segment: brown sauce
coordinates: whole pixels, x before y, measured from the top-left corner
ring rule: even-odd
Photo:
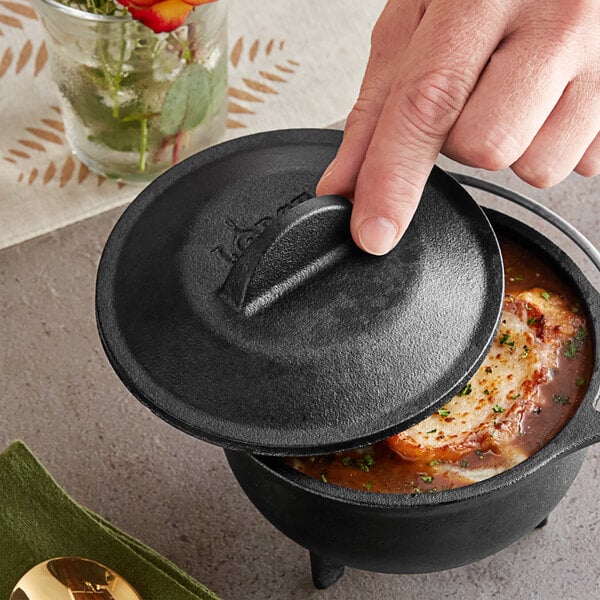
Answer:
[[[592,346],[588,335],[584,312],[576,292],[549,263],[527,248],[513,241],[500,239],[505,266],[505,284],[507,297],[534,288],[542,288],[552,295],[556,295],[565,300],[571,312],[584,321],[583,333],[561,347],[557,365],[548,381],[540,386],[540,396],[544,399],[543,408],[526,411],[521,421],[519,434],[511,444],[511,448],[502,452],[481,446],[455,460],[405,459],[393,451],[387,439],[369,447],[327,455],[285,459],[288,464],[309,476],[340,486],[381,493],[419,493],[455,488],[495,475],[534,454],[560,430],[576,410],[585,394],[592,371]],[[515,452],[520,458],[515,461]]]

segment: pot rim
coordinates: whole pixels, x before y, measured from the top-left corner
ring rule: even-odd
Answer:
[[[74,7],[64,4],[57,0],[33,0],[33,3],[39,3],[75,19],[86,21],[101,23],[120,23],[124,24],[133,23],[137,23],[147,28],[149,32],[160,35],[160,33],[152,31],[152,29],[144,25],[138,20],[133,18],[124,5],[116,4],[117,8],[122,8],[125,12],[119,15],[106,15],[93,13]],[[194,10],[203,6],[201,5],[192,7]],[[218,0],[224,4],[227,0]],[[163,32],[168,34],[169,32]]]
[[[129,12],[122,15],[103,15],[89,12],[70,6],[64,4],[56,0],[35,0],[40,3],[46,5],[52,9],[65,14],[76,19],[95,22],[108,23],[115,22],[126,23],[134,21]]]
[[[414,494],[388,494],[357,490],[327,483],[304,474],[289,466],[279,457],[251,454],[250,458],[277,478],[306,492],[345,504],[366,507],[389,509],[412,507],[432,507],[468,501],[498,493],[526,478],[532,476],[548,463],[568,454],[583,449],[600,440],[600,411],[594,407],[600,394],[600,353],[597,348],[600,337],[600,294],[569,255],[548,238],[517,219],[497,210],[483,207],[495,229],[507,230],[513,237],[540,252],[560,269],[577,291],[586,310],[594,355],[592,376],[585,394],[576,411],[555,436],[534,454],[522,462],[503,472],[482,481],[452,489]]]

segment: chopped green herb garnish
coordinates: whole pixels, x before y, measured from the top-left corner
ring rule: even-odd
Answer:
[[[486,373],[491,374],[492,372],[492,367],[488,366],[485,369],[485,371]]]
[[[374,458],[370,454],[366,454],[364,458],[366,464],[370,466],[372,466],[375,462]]]
[[[563,406],[566,405],[570,404],[570,400],[568,396],[560,395],[555,395],[557,394],[553,395],[553,401],[558,404]]]
[[[490,393],[488,389],[486,389],[482,392],[486,395],[489,395]]]
[[[325,473],[322,473],[321,478],[324,483],[327,483],[328,481]]]
[[[544,299],[548,301],[551,299],[551,295],[549,292],[545,291],[540,294]]]
[[[431,430],[425,433],[428,433],[426,434],[436,433],[437,431],[437,429],[433,429]]]
[[[481,459],[485,458],[483,452],[479,449],[478,448],[475,452],[477,456]]]
[[[429,466],[434,467],[438,465],[439,463],[439,461],[437,460],[433,460],[429,462]]]
[[[368,492],[369,491],[370,491],[372,487],[373,483],[369,481],[365,483],[364,486]]]
[[[504,408],[496,404],[497,405],[494,405],[492,409],[494,413],[500,413],[504,412]]]
[[[575,382],[577,386],[582,386],[586,383],[586,379],[582,376],[579,376],[576,380],[576,382]]]
[[[530,326],[536,323],[538,319],[535,317],[530,317],[527,322],[528,325]]]
[[[513,281],[520,281],[524,279],[524,276],[515,276],[510,279]]]
[[[438,409],[437,413],[438,411],[439,416],[445,417],[449,416],[451,411],[447,409]]]
[[[523,351],[519,358],[519,359],[523,359],[527,357],[529,352],[529,347],[526,345],[523,346]]]
[[[467,385],[456,395],[459,396],[465,396],[471,393],[472,391],[472,387],[471,383],[467,383]]]
[[[577,332],[573,339],[569,343],[565,351],[564,350],[564,355],[567,359],[571,359],[575,358],[577,354],[581,349],[584,341],[587,336],[587,331],[583,327],[579,327]]]
[[[360,458],[355,461],[358,468],[366,472],[369,472],[369,467],[365,460],[365,459]]]
[[[352,465],[353,461],[351,457],[349,456],[344,456],[342,459],[342,464],[347,467]]]
[[[510,396],[510,399],[516,399],[520,397],[520,393],[515,393]]]
[[[510,339],[510,335],[506,333],[504,333],[500,338],[499,343],[502,345],[510,346],[511,350],[514,350],[515,343],[514,341]]]
[[[464,459],[460,461],[462,462],[460,463],[462,468],[467,468],[468,466],[468,462]]]
[[[433,476],[426,474],[421,474],[420,477],[425,483],[431,483],[433,480]]]

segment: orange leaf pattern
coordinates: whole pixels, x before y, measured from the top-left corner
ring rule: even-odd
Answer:
[[[34,75],[37,76],[46,64],[48,56],[45,42],[42,42],[36,54],[35,61],[35,68]]]
[[[11,12],[30,19],[36,20],[37,16],[33,8],[27,4],[23,4],[15,2],[0,0],[0,6],[1,6]]]
[[[29,127],[25,129],[33,135],[46,141],[51,142],[57,144],[63,144],[63,139],[51,131],[44,129],[33,127]]]
[[[56,172],[56,168],[54,162],[50,161],[44,174],[43,179],[43,184],[46,185],[52,180]]]
[[[19,74],[30,62],[33,57],[34,69],[34,76],[37,76],[46,65],[48,56],[45,42],[41,41],[38,46],[34,55],[34,46],[31,40],[27,39],[21,48],[18,50],[17,59],[14,63],[16,73]],[[0,78],[7,73],[13,63],[14,57],[14,53],[13,48],[9,47],[5,49],[0,62]]]
[[[241,85],[229,87],[229,113],[236,113],[236,119],[229,118],[227,125],[229,129],[235,129],[248,127],[242,120],[238,120],[237,115],[244,114],[249,115],[256,114],[255,110],[242,103],[264,103],[270,96],[279,94],[278,85],[288,83],[290,77],[294,75],[300,66],[299,62],[282,56],[285,46],[285,40],[276,41],[273,37],[266,41],[256,39],[250,42],[246,42],[243,37],[239,37],[231,47],[230,56],[230,83],[232,79],[231,73],[232,69],[236,75],[241,69],[244,61],[251,65],[262,58],[261,65],[253,77],[241,77]],[[284,73],[285,77],[276,72]],[[263,60],[266,56],[268,61]],[[235,103],[232,99],[239,101]]]
[[[73,175],[75,168],[75,162],[72,156],[70,154],[66,160],[62,168],[60,178],[60,188],[64,187],[69,181]]]
[[[13,54],[10,47],[5,50],[5,51],[0,62],[0,78],[6,73],[10,66],[12,62],[13,58]]]
[[[19,19],[11,16],[5,15],[0,14],[0,23],[4,24],[10,27],[18,28],[19,29],[23,29],[23,25]]]
[[[21,50],[19,54],[16,66],[16,72],[19,73],[27,63],[31,57],[32,53],[32,49],[33,47],[31,41],[27,40]]]

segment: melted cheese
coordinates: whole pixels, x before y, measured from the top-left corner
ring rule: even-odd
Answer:
[[[465,389],[430,417],[388,440],[390,447],[403,458],[409,460],[426,460],[455,461],[473,451],[492,451],[503,456],[503,470],[527,458],[515,443],[522,430],[522,422],[525,412],[539,409],[552,400],[540,393],[545,383],[551,380],[553,371],[557,367],[560,349],[576,332],[582,321],[572,313],[562,298],[548,294],[543,289],[536,288],[505,298],[499,330],[487,357]],[[466,469],[460,474],[474,481],[488,477],[489,473],[476,474],[477,469]],[[455,466],[447,468],[462,470]]]

